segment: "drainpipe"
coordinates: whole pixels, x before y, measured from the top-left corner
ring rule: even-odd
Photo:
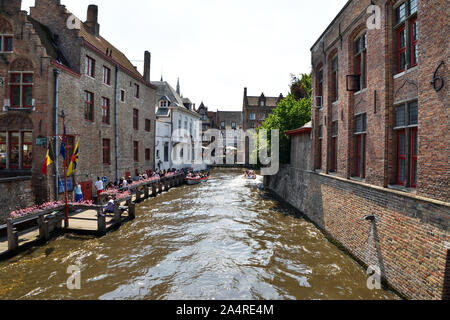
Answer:
[[[119,179],[119,149],[118,118],[118,110],[117,106],[118,92],[118,75],[119,69],[117,65],[115,67],[115,78],[114,99],[114,112],[115,134],[115,178],[117,182]]]
[[[59,185],[58,176],[59,178],[58,165],[59,156],[58,147],[58,120],[59,114],[58,116],[59,110],[59,76],[60,72],[58,69],[54,69],[55,82],[54,97],[54,127],[55,143],[54,147],[55,163],[55,190],[54,188],[55,196],[55,201],[59,200],[58,199],[59,189]]]

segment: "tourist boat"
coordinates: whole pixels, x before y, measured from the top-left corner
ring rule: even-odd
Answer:
[[[251,180],[256,180],[257,176],[256,178],[256,175],[246,175],[245,178]]]
[[[189,178],[185,178],[186,183],[189,185],[194,185],[199,184],[203,182],[206,182],[209,178],[209,176],[202,178],[193,178],[195,177]]]

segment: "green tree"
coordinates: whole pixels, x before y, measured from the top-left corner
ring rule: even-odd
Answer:
[[[290,163],[291,137],[285,134],[285,132],[291,130],[299,128],[303,126],[311,120],[311,74],[303,74],[300,79],[292,75],[291,89],[291,93],[279,103],[276,109],[274,109],[273,113],[267,117],[262,126],[257,130],[264,129],[268,131],[268,145],[270,151],[271,139],[270,134],[271,130],[278,129],[280,132],[280,163],[285,164]],[[265,145],[265,143],[260,141],[257,146]]]

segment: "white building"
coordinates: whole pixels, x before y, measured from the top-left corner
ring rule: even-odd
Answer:
[[[170,123],[157,120],[156,123],[156,130],[155,153],[155,167],[160,170],[167,170],[172,168],[171,158],[170,155],[172,151],[171,139],[172,131],[172,127]]]
[[[192,168],[196,170],[206,169],[204,165],[197,165],[194,163],[201,154],[202,141],[201,140],[201,116],[193,110],[193,106],[189,99],[181,97],[179,83],[178,83],[176,92],[166,81],[152,82],[152,84],[158,87],[157,94],[157,98],[156,115],[157,119],[155,148],[156,156],[155,166],[162,170],[170,168],[180,169],[187,168]],[[170,139],[168,139],[167,134],[170,126]],[[168,150],[166,143],[170,141]],[[168,151],[168,160],[166,156]],[[199,150],[200,154],[195,150]]]

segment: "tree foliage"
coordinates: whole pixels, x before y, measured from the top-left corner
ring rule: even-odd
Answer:
[[[270,134],[271,130],[278,129],[280,132],[280,163],[286,164],[290,162],[291,138],[284,132],[299,128],[303,126],[311,120],[311,94],[312,90],[311,83],[311,74],[303,74],[300,79],[292,75],[291,90],[288,96],[284,98],[267,118],[259,129],[257,130],[264,129],[268,131],[268,144],[270,147]]]

